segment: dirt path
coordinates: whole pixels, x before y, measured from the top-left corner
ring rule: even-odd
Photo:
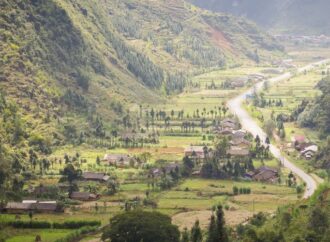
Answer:
[[[262,90],[264,82],[258,83],[252,88],[240,95],[230,100],[227,104],[230,111],[237,116],[241,123],[243,128],[250,132],[254,136],[258,135],[262,141],[266,141],[265,140],[267,136],[260,126],[259,126],[242,106],[242,104],[246,97],[252,94],[254,90],[258,91]],[[304,194],[304,198],[310,197],[315,191],[317,187],[317,183],[311,176],[295,165],[282,155],[279,149],[275,145],[271,144],[270,149],[274,157],[281,161],[282,165],[290,170],[302,179],[306,184],[306,189]],[[330,60],[328,59],[322,61],[311,64],[297,70],[298,74],[314,69],[314,68],[330,62]],[[268,82],[271,84],[294,77],[292,73],[289,72],[274,78],[269,79]]]

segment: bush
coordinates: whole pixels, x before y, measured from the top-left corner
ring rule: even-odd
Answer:
[[[15,228],[20,228],[25,229],[29,228],[34,229],[42,229],[51,228],[52,226],[52,224],[46,221],[12,221],[7,223],[8,226],[11,226]]]
[[[100,226],[101,224],[101,222],[99,221],[66,221],[63,223],[53,223],[53,228],[56,229],[77,229],[88,226],[91,227]]]
[[[174,242],[178,242],[180,237],[180,233],[177,226],[171,224],[171,219],[169,216],[156,212],[149,212],[136,210],[117,215],[111,219],[109,229],[105,230],[102,236],[103,241],[110,238],[112,242],[127,241],[162,242],[166,242],[170,241]]]

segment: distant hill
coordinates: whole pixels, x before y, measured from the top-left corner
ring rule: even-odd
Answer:
[[[268,1],[260,0],[191,0],[195,5],[211,10],[229,13],[239,16],[243,16],[254,21],[259,25],[265,28],[282,32],[291,33],[291,32],[303,34],[330,34],[330,27],[328,23],[330,19],[330,15],[328,14],[330,6],[330,1],[324,0],[266,0]]]
[[[81,131],[90,136],[103,135],[122,123],[122,119],[130,114],[127,110],[133,105],[147,104],[161,101],[163,95],[182,91],[188,76],[194,72],[214,68],[222,68],[247,62],[263,61],[274,55],[281,53],[281,46],[270,36],[259,30],[254,24],[236,17],[201,10],[180,0],[161,1],[145,0],[107,1],[71,0],[2,0],[0,4],[0,55],[0,87],[7,99],[16,103],[20,114],[33,132],[39,132],[60,144],[64,138],[78,139]]]

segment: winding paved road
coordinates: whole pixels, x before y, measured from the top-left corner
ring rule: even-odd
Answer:
[[[227,105],[229,109],[233,114],[237,116],[241,123],[243,128],[249,132],[254,136],[258,135],[263,142],[267,136],[260,126],[259,126],[242,106],[243,101],[245,100],[247,96],[252,94],[254,90],[259,91],[261,90],[265,81],[262,82],[258,83],[253,87],[247,91],[240,95],[228,101]],[[270,146],[270,150],[274,157],[280,160],[283,166],[287,168],[302,179],[306,184],[306,189],[304,194],[304,198],[308,198],[313,194],[317,187],[317,183],[315,181],[311,176],[295,165],[283,156],[282,156],[280,151],[275,145],[271,144]],[[308,65],[302,68],[298,69],[298,74],[307,71],[314,69],[314,68],[330,62],[330,58],[325,60]],[[268,82],[271,84],[293,77],[293,73],[286,73],[277,77],[269,79]]]

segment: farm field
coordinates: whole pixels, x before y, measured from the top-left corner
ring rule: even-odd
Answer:
[[[162,165],[164,161],[181,165],[185,148],[192,145],[206,146],[213,148],[214,136],[211,132],[212,119],[229,118],[230,114],[211,114],[211,110],[217,110],[217,106],[225,106],[226,101],[248,88],[247,86],[241,88],[228,90],[219,89],[207,90],[206,86],[213,82],[218,85],[228,78],[248,75],[261,72],[265,67],[240,67],[230,70],[223,70],[202,74],[193,78],[193,82],[200,83],[200,91],[189,90],[173,98],[164,105],[144,107],[144,112],[153,108],[170,113],[173,109],[175,114],[184,109],[184,119],[189,121],[198,108],[203,114],[209,127],[203,129],[197,125],[194,132],[182,132],[179,127],[182,120],[173,118],[170,128],[165,129],[159,120],[149,128],[160,135],[158,143],[146,143],[139,147],[93,148],[89,145],[85,144],[77,146],[68,145],[55,149],[49,159],[54,161],[45,174],[39,175],[25,184],[25,188],[42,185],[51,186],[58,184],[61,177],[61,171],[66,165],[64,161],[66,155],[72,159],[72,163],[83,172],[87,171],[107,173],[117,180],[119,185],[115,194],[106,196],[107,187],[96,182],[79,181],[77,184],[81,191],[87,192],[94,188],[96,192],[103,194],[98,201],[76,202],[66,206],[64,214],[34,214],[33,221],[63,222],[69,219],[75,221],[83,220],[88,221],[98,220],[104,225],[108,224],[110,218],[125,210],[126,202],[142,205],[145,199],[150,199],[156,203],[156,208],[147,207],[146,210],[154,210],[171,216],[175,224],[181,229],[185,227],[191,227],[196,219],[200,220],[202,228],[206,228],[213,208],[221,203],[225,209],[225,215],[228,225],[233,226],[246,221],[257,212],[273,213],[279,206],[294,203],[298,198],[296,189],[286,186],[284,180],[288,173],[285,169],[281,172],[282,184],[267,184],[252,182],[244,180],[230,180],[191,178],[183,178],[174,186],[169,189],[152,188],[145,174],[145,167]],[[102,159],[105,154],[127,154],[138,157],[148,154],[144,167],[119,168],[108,165],[102,161],[97,164],[97,159]],[[53,237],[65,236],[71,231],[61,230],[49,231],[44,229],[39,235],[48,238],[51,242]],[[279,167],[278,161],[274,159],[265,160],[253,159],[254,167],[258,168],[264,165],[275,168]],[[251,189],[250,194],[233,194],[233,187]],[[35,238],[39,230],[32,230],[27,233],[27,240]],[[20,229],[9,241],[18,241],[22,238]],[[14,220],[15,215],[0,215],[2,218]],[[25,214],[20,220],[28,221],[29,217]],[[90,236],[92,240],[100,235]]]

